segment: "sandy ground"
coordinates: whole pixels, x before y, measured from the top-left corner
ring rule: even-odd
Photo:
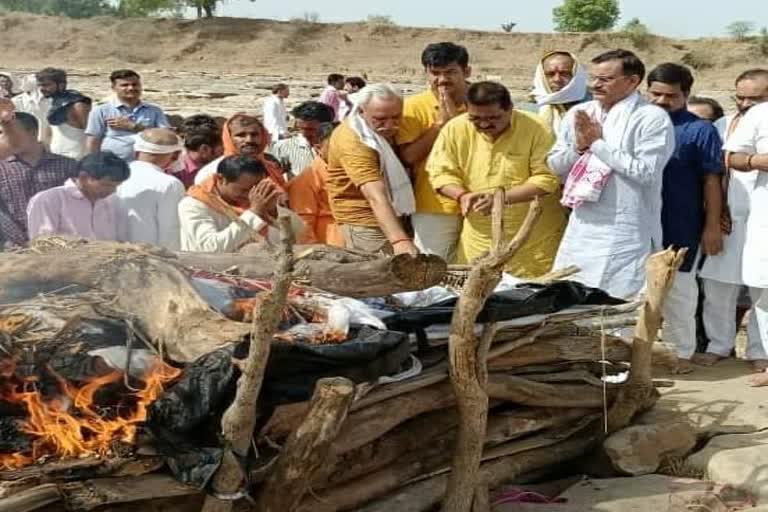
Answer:
[[[49,65],[70,69],[72,86],[101,99],[109,94],[108,74],[112,69],[130,67],[143,74],[148,100],[160,104],[170,112],[186,115],[202,111],[222,116],[240,110],[259,110],[261,98],[267,95],[271,85],[282,80],[294,87],[290,104],[318,95],[329,72],[368,76],[369,81],[392,81],[410,92],[424,88],[424,79],[419,60],[422,49],[431,42],[452,41],[465,45],[470,51],[474,78],[499,79],[511,89],[518,104],[526,98],[537,61],[544,52],[559,48],[576,52],[584,61],[607,49],[622,47],[637,51],[649,67],[664,61],[684,61],[697,69],[696,94],[715,96],[730,110],[729,95],[735,76],[745,69],[766,63],[768,58],[760,55],[753,43],[718,39],[677,40],[653,36],[642,44],[616,34],[530,34],[371,25],[367,23],[320,24],[225,18],[195,21],[185,20],[104,18],[77,20],[17,14],[0,15],[0,48],[3,54],[3,67],[13,71],[30,72]]]

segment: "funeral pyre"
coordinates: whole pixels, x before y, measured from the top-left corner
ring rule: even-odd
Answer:
[[[62,500],[68,509],[120,508],[121,504],[174,498],[178,511],[213,495],[244,511],[255,498],[261,510],[429,510],[443,499],[463,421],[450,377],[449,328],[462,288],[435,285],[446,282],[445,264],[430,257],[408,262],[399,257],[383,259],[328,248],[297,248],[299,263],[271,345],[246,458],[238,463],[247,476],[230,495],[217,488],[228,455],[221,417],[233,403],[253,334],[251,319],[269,297],[274,253],[238,255],[174,255],[144,247],[42,239],[24,253],[0,254],[0,465],[0,508],[29,511]],[[595,449],[606,427],[605,411],[620,406],[634,346],[608,332],[639,304],[627,304],[554,275],[531,284],[506,276],[480,310],[474,335],[489,344],[481,354],[489,406],[478,478],[489,488],[561,465]],[[656,361],[672,361],[674,356],[655,345]],[[641,407],[650,407],[655,396],[651,389]],[[353,391],[347,400],[339,398],[347,388]]]

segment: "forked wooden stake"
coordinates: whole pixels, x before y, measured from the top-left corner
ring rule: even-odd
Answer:
[[[498,240],[503,237],[503,191],[497,191],[494,196],[493,237],[490,254],[480,259],[471,270],[453,314],[449,340],[450,377],[455,392],[460,419],[451,472],[442,510],[446,512],[469,512],[472,506],[475,489],[477,485],[488,414],[488,396],[484,388],[486,372],[478,366],[478,341],[474,332],[475,322],[487,299],[501,279],[502,270],[505,264],[527,240],[541,213],[541,207],[538,200],[533,201],[521,226],[514,238],[507,245]],[[482,352],[488,347],[481,347]]]
[[[278,220],[280,228],[280,253],[274,276],[272,290],[265,295],[258,308],[254,311],[249,351],[246,359],[234,361],[241,368],[242,374],[238,380],[235,398],[222,417],[222,433],[225,443],[224,456],[220,467],[214,476],[212,486],[216,495],[208,495],[202,508],[203,512],[231,512],[233,502],[245,479],[237,457],[245,459],[249,451],[257,419],[257,403],[270,351],[270,343],[281,319],[292,279],[294,237],[288,216],[281,216]]]

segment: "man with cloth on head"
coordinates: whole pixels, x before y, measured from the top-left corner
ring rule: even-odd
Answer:
[[[228,156],[249,156],[261,162],[266,170],[268,176],[279,189],[285,191],[286,181],[283,176],[283,169],[274,159],[268,156],[265,152],[270,143],[270,135],[256,116],[241,112],[233,115],[225,122],[222,131],[223,156],[217,158],[206,165],[195,176],[194,185],[200,185],[209,178],[217,173],[219,163]]]
[[[552,129],[555,135],[558,133],[561,121],[570,108],[589,99],[587,88],[588,84],[588,74],[585,68],[572,53],[558,50],[545,54],[536,69],[531,96],[539,108],[539,114]]]
[[[130,177],[118,187],[117,194],[127,216],[127,226],[126,241],[147,243],[173,250],[180,250],[180,228],[178,216],[178,203],[184,197],[185,189],[181,181],[167,172],[179,156],[183,148],[180,139],[171,129],[163,128],[147,129],[136,136],[133,145],[135,152],[135,159],[130,165]]]

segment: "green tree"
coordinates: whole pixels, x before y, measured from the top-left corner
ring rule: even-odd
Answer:
[[[726,31],[734,38],[738,40],[745,40],[750,33],[754,31],[755,27],[754,23],[747,21],[734,21],[726,27]]]
[[[653,36],[647,26],[640,21],[639,18],[633,18],[623,26],[619,32],[630,39],[636,48],[643,49],[647,48],[650,43]]]
[[[17,11],[58,16],[65,16],[73,18],[85,18],[102,15],[109,15],[115,13],[115,8],[106,0],[39,0],[35,1],[25,0],[0,0],[0,9],[8,11]]]
[[[620,15],[619,7],[616,0],[565,0],[562,5],[553,9],[553,17],[556,30],[562,32],[592,32],[613,29]]]

